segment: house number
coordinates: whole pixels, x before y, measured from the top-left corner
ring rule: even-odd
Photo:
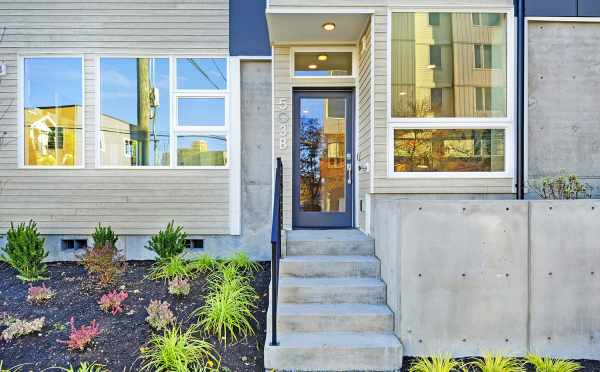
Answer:
[[[286,98],[280,98],[278,104],[278,108],[280,112],[279,112],[277,116],[279,124],[279,145],[281,151],[287,149],[288,143],[288,124],[290,118],[288,112],[289,106],[288,102]]]

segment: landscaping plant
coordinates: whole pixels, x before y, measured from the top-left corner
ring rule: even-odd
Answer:
[[[79,256],[82,264],[90,275],[94,278],[101,287],[106,288],[113,284],[120,275],[125,271],[126,267],[125,258],[114,245],[108,244],[103,245],[94,245],[93,247],[86,249],[83,255]]]
[[[47,257],[48,253],[44,247],[45,239],[41,237],[37,229],[37,224],[31,220],[28,224],[22,223],[15,228],[12,223],[7,233],[7,243],[4,249],[5,254],[0,255],[0,261],[4,261],[18,272],[18,278],[24,281],[33,281],[47,279],[43,275],[47,272],[47,267],[42,261]]]
[[[419,357],[413,362],[409,368],[409,372],[448,372],[465,371],[465,365],[457,360],[452,359],[446,355],[438,355],[430,357]]]
[[[48,288],[43,284],[40,286],[30,286],[28,289],[27,300],[31,303],[38,304],[42,304],[47,302],[55,296],[55,292],[49,288]]]
[[[166,329],[170,325],[171,325],[176,321],[175,317],[170,309],[170,303],[158,300],[152,300],[146,310],[148,314],[146,320],[153,329],[158,330]]]
[[[66,341],[58,341],[65,344],[66,344],[68,349],[76,351],[82,351],[100,334],[100,330],[96,324],[96,321],[94,320],[88,325],[83,325],[79,328],[76,328],[75,323],[74,317],[71,317],[69,324],[70,324],[70,330],[69,339]]]
[[[177,278],[170,280],[168,286],[168,292],[173,295],[180,296],[187,296],[190,292],[190,288],[191,290],[190,284],[188,280],[177,277]]]
[[[141,371],[164,372],[175,372],[204,371],[211,368],[216,362],[216,352],[210,343],[196,337],[197,327],[194,325],[183,332],[179,326],[174,326],[164,331],[162,335],[153,335],[146,346],[141,349],[141,356],[142,364]]]
[[[41,331],[44,326],[45,322],[45,318],[41,317],[30,321],[19,319],[15,317],[9,316],[4,315],[0,320],[0,324],[6,326],[0,335],[0,340],[3,340],[7,342],[19,337],[27,335],[32,333]]]
[[[92,234],[92,238],[94,247],[99,246],[104,246],[108,245],[114,247],[115,247],[118,240],[118,235],[115,234],[110,226],[104,227],[99,223],[95,230]]]
[[[97,363],[81,362],[81,363],[78,368],[76,368],[71,365],[67,368],[58,368],[61,370],[67,372],[111,372],[105,367],[107,366]]]
[[[185,249],[185,242],[187,235],[181,226],[174,227],[174,221],[171,221],[167,226],[165,230],[161,230],[157,235],[153,236],[146,247],[148,249],[156,253],[160,259],[164,259],[179,255],[183,253]]]
[[[122,303],[128,298],[128,293],[123,291],[119,292],[113,291],[103,295],[102,296],[98,303],[103,311],[112,313],[112,315],[117,315],[123,311]]]
[[[257,263],[252,261],[245,252],[236,252],[229,258],[225,260],[225,264],[232,266],[240,272],[249,274],[252,273],[257,272],[261,270],[261,266]]]
[[[532,354],[528,354],[526,359],[528,363],[534,366],[536,372],[576,372],[582,369],[581,364],[576,362],[567,360],[559,359],[555,359],[548,357],[543,357],[538,355]]]
[[[195,277],[194,271],[183,258],[182,255],[178,255],[158,260],[152,265],[148,278],[152,280],[168,280],[176,277],[190,279]]]
[[[566,170],[561,170],[558,176],[552,177],[544,177],[540,180],[536,180],[530,184],[531,188],[543,199],[572,199],[591,198],[591,186],[584,183],[574,174],[567,174]]]
[[[523,362],[516,358],[503,356],[499,354],[485,353],[483,358],[478,358],[474,361],[468,364],[474,367],[481,372],[525,372],[525,367]]]
[[[213,257],[205,253],[188,262],[188,267],[192,272],[197,273],[195,272],[204,273],[211,272],[216,269],[219,265],[219,261]]]
[[[0,372],[20,372],[24,369],[23,368],[24,365],[18,365],[11,368],[5,368],[2,360],[0,360]]]

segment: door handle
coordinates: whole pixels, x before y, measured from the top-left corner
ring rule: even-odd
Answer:
[[[352,184],[352,164],[351,162],[347,162],[346,166],[347,180],[347,184]]]

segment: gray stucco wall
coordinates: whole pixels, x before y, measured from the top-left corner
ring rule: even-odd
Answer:
[[[395,331],[402,341],[406,355],[429,355],[439,353],[450,353],[456,356],[480,355],[488,351],[519,355],[531,352],[568,358],[600,359],[600,300],[596,294],[600,291],[600,275],[597,266],[600,261],[600,200],[574,201],[458,201],[402,200],[374,195],[372,200],[371,233],[375,239],[376,253],[382,264],[382,276],[387,286],[387,302],[395,314]]]
[[[530,179],[547,175],[555,175],[562,169],[575,173],[588,183],[593,186],[595,195],[600,194],[600,112],[600,33],[600,23],[576,22],[529,22],[528,43],[528,92],[529,96],[528,127],[528,171]]]

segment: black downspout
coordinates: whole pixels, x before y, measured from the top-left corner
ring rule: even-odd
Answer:
[[[517,3],[517,135],[517,149],[516,153],[517,157],[517,165],[516,183],[517,199],[521,200],[525,198],[525,133],[525,105],[526,101],[525,92],[525,18],[525,0],[515,0]]]

